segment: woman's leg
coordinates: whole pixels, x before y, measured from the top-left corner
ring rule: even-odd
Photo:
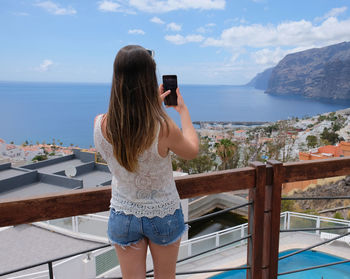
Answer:
[[[150,241],[149,242],[150,249],[153,261],[154,267],[154,271],[155,279],[174,279],[176,270],[176,263],[181,239],[180,239],[174,243],[164,246],[156,244]]]
[[[122,275],[123,279],[144,279],[146,272],[146,263],[147,249],[148,243],[147,239],[143,239],[137,243],[130,246],[124,247],[118,246],[120,245],[115,245],[116,250],[121,268]]]

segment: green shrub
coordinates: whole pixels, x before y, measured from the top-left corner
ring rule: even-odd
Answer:
[[[294,211],[294,201],[292,200],[282,200],[281,203],[281,212],[288,211]]]
[[[336,212],[333,217],[333,218],[340,219],[344,219],[340,212]]]
[[[313,135],[309,135],[309,137],[308,135],[306,139],[307,141],[307,146],[312,148],[316,147],[317,143],[318,143],[318,141],[317,137]]]
[[[33,161],[42,161],[47,159],[47,156],[45,155],[39,155],[35,156],[32,160]]]
[[[321,122],[327,119],[328,118],[324,115],[320,115],[318,118],[318,122]]]
[[[321,138],[324,142],[325,141],[329,142],[329,144],[333,145],[340,141],[339,136],[339,135],[333,131],[330,131],[326,128],[324,128],[323,132],[321,134]]]

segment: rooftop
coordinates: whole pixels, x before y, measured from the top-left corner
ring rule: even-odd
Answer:
[[[0,165],[0,200],[17,198],[21,198],[65,191],[69,189],[90,188],[110,184],[112,178],[108,168],[106,165],[95,163],[95,156],[93,153],[85,152],[75,149],[73,154],[43,161],[23,166],[19,168],[13,167],[8,163]],[[71,175],[68,171],[74,172]],[[70,175],[68,178],[66,174]]]
[[[0,273],[18,268],[22,265],[31,265],[51,259],[60,257],[71,254],[78,251],[82,251],[87,249],[100,247],[101,243],[73,238],[59,233],[57,233],[31,225],[18,225],[20,226],[11,227],[4,230],[0,231],[0,263]],[[25,274],[28,274],[28,271],[22,271],[1,278],[8,278]],[[47,266],[44,266],[29,270],[33,272],[44,270],[47,270]]]

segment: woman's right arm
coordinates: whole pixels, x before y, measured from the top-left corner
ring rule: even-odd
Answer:
[[[181,121],[182,131],[179,128],[173,121],[170,121],[169,134],[167,138],[167,144],[169,149],[179,156],[185,159],[193,159],[197,156],[199,149],[199,141],[197,133],[192,123],[188,109],[183,100],[178,88],[177,89],[177,97],[178,105],[173,108],[179,113]]]

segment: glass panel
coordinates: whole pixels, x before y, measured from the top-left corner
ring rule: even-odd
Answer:
[[[90,234],[102,237],[107,237],[107,229],[108,223],[107,221],[99,220],[95,220],[86,218],[79,217],[78,216],[79,232],[83,233]]]
[[[247,236],[248,234],[248,226],[244,228],[244,236]]]
[[[63,218],[51,220],[49,222],[50,225],[58,226],[58,227],[73,231],[72,226],[72,217],[66,217],[68,218]]]
[[[330,221],[321,221],[320,223],[320,227],[323,228],[335,227],[339,227],[348,226],[345,224],[341,224]],[[339,234],[344,234],[348,232],[348,229],[336,229],[332,230],[325,230],[321,232],[325,232],[330,233],[341,235]]]
[[[286,215],[282,216],[280,218],[280,230],[285,229],[284,227],[284,223],[286,219]]]
[[[315,228],[316,226],[316,220],[303,217],[295,216],[290,216],[290,229],[294,229],[311,228]],[[316,233],[316,231],[307,231],[310,233]]]
[[[192,244],[192,255],[195,255],[208,250],[214,248],[215,246],[216,241],[215,236],[207,239],[205,239],[200,241]]]
[[[220,246],[228,243],[241,238],[241,229],[225,233],[220,235],[219,238],[219,244]],[[239,242],[237,243],[234,244],[236,245],[240,245],[241,243]]]
[[[188,253],[188,246],[189,244],[181,246],[180,247],[178,255],[178,260],[180,260],[189,256]]]

